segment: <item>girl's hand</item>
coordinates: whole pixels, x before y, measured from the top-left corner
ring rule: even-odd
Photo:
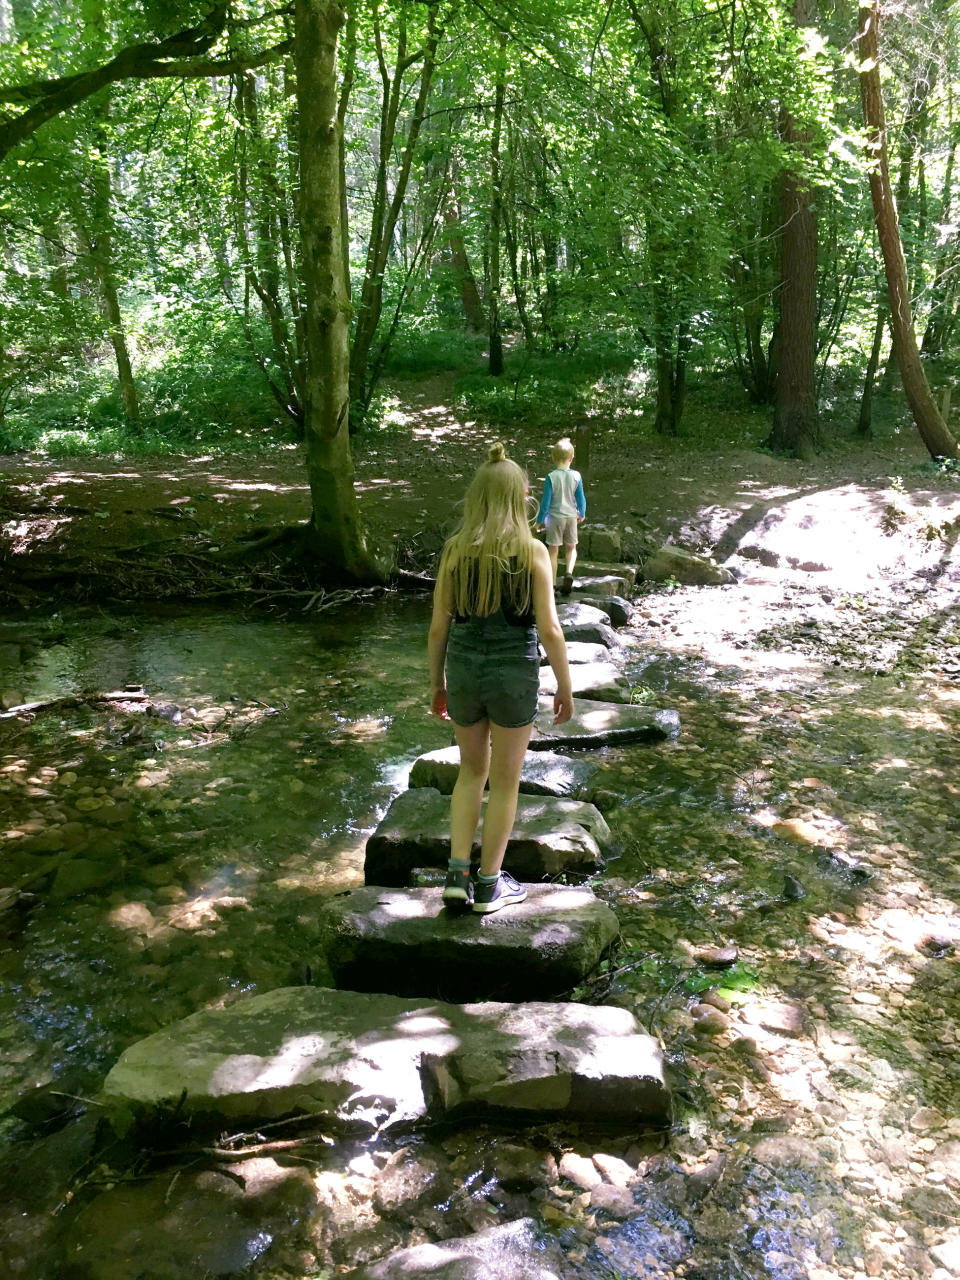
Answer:
[[[573,711],[573,698],[572,693],[562,694],[558,692],[554,697],[554,718],[553,723],[556,725],[566,723],[572,717]]]
[[[450,717],[447,710],[447,705],[446,692],[445,688],[433,689],[431,700],[431,713],[442,720],[450,721]]]

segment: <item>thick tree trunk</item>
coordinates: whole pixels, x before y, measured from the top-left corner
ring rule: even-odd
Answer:
[[[811,206],[811,193],[808,185],[793,172],[784,172],[781,181],[781,209],[783,221],[781,236],[781,283],[778,333],[778,364],[773,428],[769,440],[770,448],[787,451],[799,457],[812,458],[820,443],[820,435],[815,381],[817,229]],[[784,122],[786,137],[793,131],[792,122]]]
[[[301,186],[299,208],[305,290],[305,340],[304,417],[308,469],[312,503],[312,550],[331,576],[362,582],[382,581],[384,574],[367,547],[353,483],[353,468],[349,439],[349,309],[341,241],[340,144],[337,105],[336,56],[338,34],[346,15],[336,0],[296,0],[295,17]]]
[[[781,282],[779,302],[778,361],[773,427],[768,441],[771,448],[809,459],[814,456],[821,442],[816,391],[817,279],[817,226],[812,207],[812,193],[806,179],[791,170],[783,171],[780,181],[781,238]],[[785,142],[802,147],[807,141],[786,109],[781,109],[780,132]],[[799,28],[813,24],[815,0],[795,0],[793,18]]]
[[[488,261],[489,283],[487,306],[489,322],[489,374],[494,377],[500,377],[504,371],[503,349],[500,312],[500,268],[502,205],[502,176],[500,151],[506,84],[505,62],[507,45],[507,33],[502,32],[499,44],[500,61],[496,83],[490,157],[491,194],[489,218],[489,242]]]
[[[879,61],[877,0],[871,6],[860,8],[858,38],[861,63],[860,82],[863,112],[867,133],[867,156],[871,162],[870,185],[876,224],[885,267],[892,326],[904,389],[917,429],[933,458],[960,456],[960,448],[944,422],[931,393],[921,361],[913,325],[907,273],[890,182]]]

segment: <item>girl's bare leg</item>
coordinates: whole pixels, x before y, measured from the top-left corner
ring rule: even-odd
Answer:
[[[469,727],[454,725],[454,732],[460,751],[460,768],[451,799],[451,857],[469,862],[481,810],[482,795],[487,779],[491,756],[489,721],[485,719]]]
[[[521,767],[532,730],[532,724],[513,729],[490,724],[491,750],[489,760],[489,796],[483,823],[480,872],[486,876],[493,876],[499,873],[516,814]]]
[[[559,545],[550,545],[548,547],[553,573],[553,582],[556,586],[558,568],[559,550]]]

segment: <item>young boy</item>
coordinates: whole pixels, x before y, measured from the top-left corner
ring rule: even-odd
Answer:
[[[578,524],[585,518],[586,507],[581,474],[571,469],[574,452],[574,446],[569,438],[563,438],[553,446],[552,452],[555,468],[546,476],[543,495],[537,517],[537,527],[547,529],[545,538],[552,564],[554,585],[557,579],[559,549],[562,543],[565,551],[565,571],[561,587],[564,594],[569,594],[573,584],[573,571],[577,560]]]

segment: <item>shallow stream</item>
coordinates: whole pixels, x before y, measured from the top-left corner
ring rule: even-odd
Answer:
[[[416,1159],[445,1161],[470,1194],[450,1220],[466,1228],[534,1212],[564,1243],[571,1278],[685,1274],[707,1280],[864,1274],[872,1240],[902,1251],[929,1245],[922,1213],[905,1246],[890,1243],[903,1196],[892,1156],[885,1166],[869,1145],[907,1141],[916,1109],[934,1109],[946,1126],[926,1155],[959,1133],[960,1070],[954,1053],[959,1005],[955,782],[958,706],[949,689],[935,702],[919,681],[866,679],[846,672],[770,682],[635,643],[626,665],[637,698],[679,708],[685,729],[676,745],[604,752],[604,787],[622,854],[593,886],[620,911],[624,940],[611,966],[580,998],[621,1001],[663,1039],[674,1068],[678,1117],[666,1153],[634,1144],[631,1159],[649,1170],[635,1195],[637,1215],[624,1222],[591,1211],[590,1196],[505,1193],[481,1162],[496,1136],[419,1147]],[[0,802],[6,835],[3,885],[20,885],[28,895],[5,915],[0,954],[0,1110],[30,1087],[55,1081],[77,1094],[89,1092],[127,1044],[196,1009],[316,977],[312,922],[319,899],[362,882],[363,843],[419,753],[448,744],[450,731],[426,714],[426,602],[387,599],[296,622],[222,612],[63,616],[0,630],[0,687],[28,701],[143,686],[160,713],[92,703],[41,710],[33,721],[0,720]],[[736,944],[740,959],[721,976],[702,962],[704,948]],[[328,1169],[363,1181],[347,1154],[329,1156]],[[698,993],[710,992],[717,1018],[699,1023]],[[914,913],[915,937],[907,937],[890,912]],[[363,1261],[366,1244],[333,1255],[341,1263]],[[806,1148],[784,1146],[787,1130],[802,1131]],[[955,1182],[945,1175],[928,1184],[946,1194]],[[720,1163],[714,1182],[694,1180]]]

